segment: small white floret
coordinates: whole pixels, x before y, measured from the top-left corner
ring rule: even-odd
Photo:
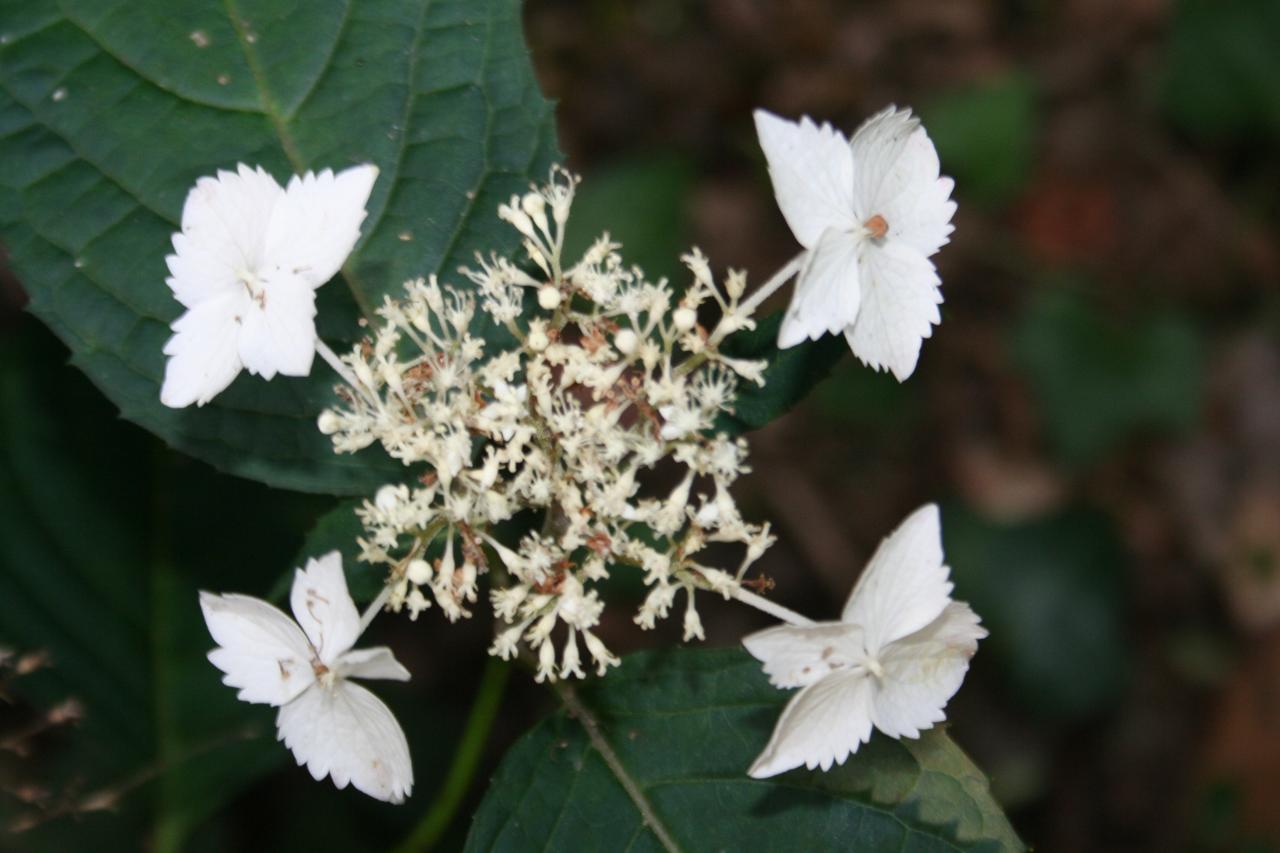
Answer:
[[[748,772],[759,779],[802,766],[827,770],[858,750],[876,727],[890,737],[914,737],[945,719],[945,705],[960,686],[979,641],[988,634],[967,604],[951,600],[949,570],[943,562],[938,509],[928,504],[911,515],[879,547],[854,588],[840,620],[804,626],[784,625],[752,634],[743,640],[748,651],[760,660],[772,684],[781,688],[801,688],[782,713],[769,742]]]
[[[360,616],[348,591],[339,552],[332,552],[297,571],[289,600],[296,622],[265,601],[244,595],[200,593],[200,603],[206,623],[218,647],[209,653],[209,660],[225,674],[224,683],[238,689],[242,701],[277,705],[278,739],[282,740],[317,781],[328,775],[339,789],[350,785],[376,799],[400,804],[412,791],[413,773],[407,742],[400,726],[386,705],[351,678],[406,680],[411,676],[386,647],[352,649],[361,629]]]
[[[368,163],[335,174],[330,170],[293,177],[283,189],[262,167],[253,169],[241,164],[235,172],[224,171],[199,179],[185,201],[181,231],[173,235],[174,254],[165,258],[171,275],[165,281],[186,310],[172,325],[173,334],[163,349],[168,358],[161,393],[161,401],[169,407],[202,406],[227,387],[243,369],[271,380],[275,375],[302,376],[309,374],[316,349],[315,290],[336,274],[358,241],[366,203],[379,170]]]
[[[795,123],[758,109],[755,114],[758,137],[767,160],[777,202],[796,239],[807,251],[779,333],[778,346],[785,348],[829,334],[843,333],[855,355],[871,367],[890,370],[901,382],[914,372],[922,342],[940,321],[940,280],[930,259],[949,239],[956,205],[950,198],[954,181],[941,175],[937,152],[924,129],[910,111],[890,107],[867,120],[849,139],[827,124],[817,125],[805,116]]]

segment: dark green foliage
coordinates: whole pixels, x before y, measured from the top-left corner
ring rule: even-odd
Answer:
[[[676,650],[630,655],[617,671],[576,691],[579,701],[666,832],[681,850],[1015,851],[1024,849],[989,793],[986,779],[940,729],[928,732],[918,741],[875,738],[842,766],[826,773],[798,770],[767,780],[753,780],[744,772],[766,742],[778,713],[792,693],[769,686],[756,661],[739,649]],[[470,851],[576,850],[662,850],[661,843],[579,720],[562,711],[538,726],[509,751],[478,813],[466,849]]]

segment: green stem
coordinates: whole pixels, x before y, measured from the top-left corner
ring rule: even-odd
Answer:
[[[171,523],[171,484],[166,461],[157,450],[152,457],[153,474],[152,519],[154,534],[150,540],[149,569],[151,636],[152,698],[155,723],[156,763],[162,767],[171,764],[180,746],[171,694],[174,665],[171,655],[175,630],[170,607],[175,595],[171,561],[170,527]],[[161,775],[156,788],[155,814],[151,848],[162,853],[171,853],[182,848],[186,829],[173,780]]]
[[[470,788],[484,751],[489,733],[496,718],[508,676],[509,664],[491,656],[487,663],[474,701],[451,766],[438,795],[422,819],[403,842],[395,848],[395,853],[418,853],[431,849],[447,830]]]

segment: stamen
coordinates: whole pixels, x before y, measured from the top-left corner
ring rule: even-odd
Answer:
[[[886,235],[889,227],[887,220],[881,214],[875,214],[864,223],[864,227],[873,239],[881,239]]]

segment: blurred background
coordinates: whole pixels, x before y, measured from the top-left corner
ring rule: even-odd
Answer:
[[[992,631],[949,713],[952,735],[986,771],[1022,837],[1040,850],[1280,851],[1280,439],[1280,4],[1270,0],[954,0],[950,2],[585,2],[530,0],[525,21],[536,70],[558,109],[562,150],[584,181],[576,210],[579,246],[608,229],[651,275],[679,275],[678,254],[696,243],[718,269],[745,268],[758,283],[798,251],[775,205],[750,118],[753,107],[829,120],[847,131],[890,102],[916,109],[957,182],[956,234],[937,259],[944,285],[943,321],[906,386],[846,358],[798,409],[750,438],[755,473],[739,482],[745,515],[774,521],[782,539],[761,563],[779,601],[818,618],[834,617],[873,547],[915,505],[938,499],[959,596],[970,601]],[[21,285],[5,278],[0,320],[0,604],[30,619],[0,637],[0,849],[155,848],[190,831],[190,849],[386,849],[420,819],[440,784],[478,682],[490,627],[482,615],[461,626],[387,619],[374,627],[416,675],[413,684],[381,690],[406,725],[418,773],[417,797],[399,810],[312,782],[271,742],[271,714],[263,708],[243,734],[211,742],[186,736],[173,719],[234,713],[236,703],[201,656],[210,642],[193,620],[196,587],[268,593],[329,500],[283,493],[216,474],[119,421],[39,323],[21,314]],[[439,846],[459,847],[484,781],[508,744],[554,703],[520,673],[512,677],[480,770]],[[707,604],[708,643],[728,644],[762,623],[754,612]],[[603,630],[611,647],[628,650],[675,641],[678,625],[644,636],[623,618]],[[230,762],[240,784],[214,784]]]

